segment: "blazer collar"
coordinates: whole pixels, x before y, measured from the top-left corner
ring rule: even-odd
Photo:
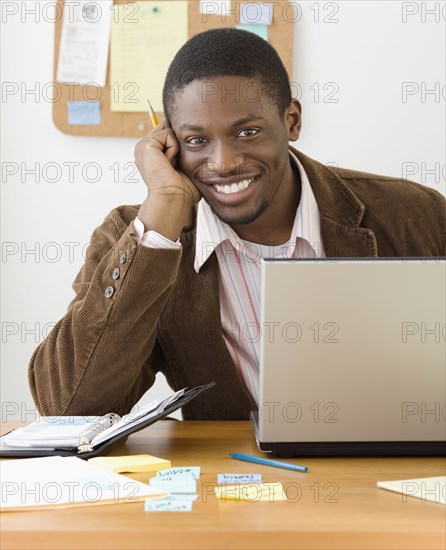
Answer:
[[[319,208],[321,220],[321,229],[325,252],[327,257],[369,257],[378,255],[377,244],[374,233],[369,229],[360,226],[365,212],[365,206],[336,173],[330,168],[308,157],[290,146],[290,149],[297,157],[302,164],[307,174]]]

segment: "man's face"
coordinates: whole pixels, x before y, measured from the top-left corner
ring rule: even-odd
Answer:
[[[261,218],[263,213],[280,203],[281,188],[293,182],[288,153],[288,141],[297,139],[300,126],[300,112],[289,115],[289,108],[283,118],[279,116],[277,105],[260,94],[260,84],[252,79],[231,76],[215,78],[210,81],[195,80],[177,93],[170,117],[172,128],[179,142],[180,152],[177,165],[192,181],[219,218],[234,227],[250,223]],[[291,111],[299,111],[298,101],[292,101]]]

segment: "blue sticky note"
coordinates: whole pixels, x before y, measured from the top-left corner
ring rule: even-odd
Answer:
[[[237,27],[235,28],[248,31],[258,35],[266,41],[268,41],[268,25],[258,24],[244,25],[240,24],[235,26]]]
[[[155,476],[149,480],[149,484],[153,487],[157,488],[161,490],[169,493],[182,494],[184,493],[195,494],[197,489],[195,479],[179,479],[175,481],[165,481],[161,478]]]
[[[100,101],[95,102],[81,101],[68,102],[68,125],[99,125],[101,120],[100,113]]]
[[[166,498],[164,499],[145,500],[144,511],[149,512],[188,512],[192,511],[192,501],[188,500],[182,500]]]

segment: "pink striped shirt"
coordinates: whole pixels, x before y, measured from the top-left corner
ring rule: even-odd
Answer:
[[[260,322],[260,258],[302,258],[325,257],[320,228],[320,219],[319,210],[308,178],[299,160],[290,152],[291,161],[296,163],[301,177],[301,199],[297,210],[293,227],[288,241],[277,246],[261,245],[242,240],[229,225],[219,219],[204,200],[199,202],[197,220],[196,251],[194,267],[197,273],[215,250],[219,265],[220,301],[221,319],[224,340],[247,388],[258,403],[260,342],[261,329]],[[173,242],[153,231],[149,231],[143,234],[144,226],[136,217],[135,229],[144,246],[178,248],[182,245]]]

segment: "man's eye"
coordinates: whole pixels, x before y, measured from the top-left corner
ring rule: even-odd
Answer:
[[[199,136],[195,137],[187,138],[186,143],[194,145],[199,145],[204,143],[205,141],[206,140],[202,137],[197,137]]]
[[[248,129],[244,129],[239,132],[238,136],[243,137],[250,137],[257,134],[259,131],[255,129],[251,128],[246,128]]]

